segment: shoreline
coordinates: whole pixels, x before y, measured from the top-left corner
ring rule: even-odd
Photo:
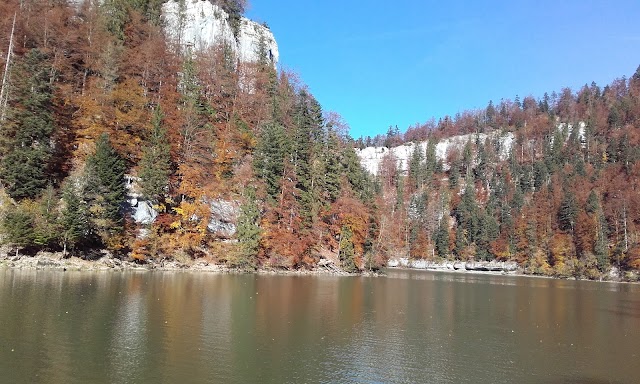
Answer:
[[[582,277],[578,278],[573,276],[565,277],[552,276],[539,274],[527,273],[521,268],[516,271],[485,271],[475,270],[457,269],[435,268],[419,268],[403,266],[387,266],[386,268],[390,270],[403,271],[416,271],[468,275],[501,276],[522,277],[529,278],[574,281],[586,281],[600,283],[640,284],[640,281],[636,280],[630,280],[617,276],[614,278],[607,279],[603,278],[599,279],[590,279]]]
[[[121,260],[107,255],[95,260],[88,260],[76,257],[63,258],[61,253],[42,252],[33,256],[25,255],[12,256],[3,252],[0,256],[0,269],[57,271],[62,272],[199,272],[214,274],[248,274],[282,276],[325,276],[378,277],[387,275],[384,271],[373,272],[365,271],[358,273],[348,273],[335,268],[327,268],[320,266],[312,270],[295,270],[260,268],[253,270],[245,270],[208,262],[204,260],[197,260],[191,263],[183,263],[173,260],[151,260],[144,264]],[[608,274],[609,278],[591,279],[585,278],[549,276],[545,275],[526,273],[523,268],[509,264],[505,268],[498,270],[497,263],[481,262],[474,262],[471,268],[464,268],[465,263],[448,261],[427,263],[417,266],[410,264],[396,263],[392,259],[384,269],[400,271],[420,271],[458,274],[523,277],[564,280],[640,284],[637,273],[633,276],[636,280]]]
[[[204,260],[197,260],[192,263],[183,263],[173,260],[151,260],[146,263],[142,264],[106,256],[93,260],[88,260],[76,257],[63,258],[61,253],[54,253],[44,252],[33,256],[25,255],[11,256],[5,253],[0,254],[0,270],[4,268],[18,270],[43,270],[65,272],[201,272],[215,274],[248,274],[294,276],[309,276],[313,275],[332,276],[381,276],[381,272],[348,273],[335,268],[331,269],[320,267],[313,270],[294,270],[259,268],[255,270],[245,270],[238,268],[231,268],[224,265],[208,262]]]

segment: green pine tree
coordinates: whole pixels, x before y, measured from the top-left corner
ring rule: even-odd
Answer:
[[[278,124],[270,123],[263,126],[261,135],[259,137],[254,157],[254,167],[256,175],[265,182],[267,194],[272,201],[276,201],[281,189],[281,180],[284,173],[284,169],[285,159],[289,153],[289,140],[283,127]]]
[[[295,120],[296,124],[293,141],[293,163],[296,174],[297,182],[296,186],[299,191],[299,196],[301,207],[301,215],[303,222],[303,226],[310,227],[314,219],[314,214],[317,197],[313,188],[314,182],[312,172],[312,164],[314,160],[314,147],[316,142],[321,142],[323,125],[322,114],[317,101],[310,95],[306,91],[302,90],[297,97],[297,103],[295,109]]]
[[[423,186],[426,178],[425,160],[425,156],[422,149],[417,143],[414,147],[408,166],[408,182],[410,186],[413,190],[417,190]]]
[[[439,170],[438,160],[436,154],[436,149],[438,142],[434,139],[430,139],[427,145],[425,157],[425,176],[429,181],[433,177],[434,173],[438,172]]]
[[[339,197],[341,192],[341,185],[342,165],[340,157],[339,140],[336,133],[332,129],[328,129],[327,150],[324,156],[325,166],[325,177],[324,184],[329,202],[332,203],[336,201]]]
[[[130,7],[129,0],[104,0],[100,7],[104,25],[107,31],[114,37],[120,41],[125,41],[125,28],[130,19],[129,10]]]
[[[110,143],[108,134],[102,134],[97,141],[95,153],[88,157],[86,166],[87,182],[87,192],[92,220],[103,241],[107,240],[113,235],[123,230],[124,218],[122,207],[125,201],[125,165],[123,160]]]
[[[449,245],[450,239],[449,235],[448,220],[449,218],[447,214],[441,218],[437,229],[434,235],[435,250],[439,258],[444,258],[448,257],[449,253]]]
[[[169,181],[170,167],[170,147],[167,136],[167,131],[162,122],[163,117],[161,109],[158,106],[154,112],[152,123],[153,126],[152,131],[147,139],[147,143],[143,149],[143,154],[140,163],[140,173],[142,190],[145,197],[158,202],[164,194]]]
[[[64,188],[62,193],[63,205],[60,218],[60,224],[62,229],[61,238],[65,256],[70,248],[72,254],[84,242],[88,240],[89,230],[86,205],[79,195],[76,191],[73,182],[69,182]]]
[[[256,264],[256,259],[259,250],[262,231],[259,225],[260,216],[260,212],[256,198],[256,193],[254,188],[247,188],[246,193],[246,202],[242,205],[238,225],[237,234],[240,245],[240,254],[235,266],[246,269],[254,269]]]
[[[340,157],[342,162],[343,173],[346,177],[352,190],[361,201],[366,202],[370,201],[374,194],[374,184],[371,180],[370,175],[362,168],[359,157],[357,155],[353,147],[344,147]]]
[[[44,191],[50,181],[50,174],[48,168],[52,158],[52,152],[50,141],[55,125],[52,113],[52,102],[53,88],[51,84],[51,70],[48,57],[40,51],[34,49],[27,54],[17,67],[14,77],[16,80],[14,96],[9,113],[8,120],[3,126],[2,138],[3,150],[3,157],[0,171],[0,175],[8,194],[15,199],[34,198]]]
[[[9,208],[2,219],[2,224],[4,236],[3,242],[15,246],[17,255],[19,248],[27,247],[34,245],[36,236],[35,227],[35,222],[31,214],[20,205]]]
[[[56,190],[50,184],[41,195],[39,199],[35,201],[36,205],[33,215],[35,219],[35,236],[34,243],[37,247],[45,249],[57,245],[57,241],[60,235],[60,229],[57,218],[58,214],[58,203],[59,199]]]
[[[578,214],[578,207],[575,195],[571,191],[566,191],[563,198],[557,214],[558,221],[561,230],[573,232]]]
[[[460,201],[454,212],[459,226],[464,229],[469,244],[475,242],[480,229],[480,211],[476,200],[475,189],[472,183],[467,183],[467,185]]]

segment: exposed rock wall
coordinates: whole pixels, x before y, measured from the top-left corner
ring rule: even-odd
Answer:
[[[416,143],[411,142],[395,147],[390,148],[384,147],[368,147],[361,150],[355,149],[361,161],[362,166],[373,175],[377,175],[382,162],[385,157],[391,155],[395,157],[398,169],[402,172],[408,171],[408,167],[409,161],[416,147],[419,147],[423,154],[426,153],[426,149],[428,145],[428,141]],[[500,146],[500,156],[503,160],[507,157],[515,139],[513,133],[507,133],[503,134],[498,131],[488,134],[470,134],[451,137],[438,142],[436,146],[436,158],[442,161],[445,169],[449,169],[446,160],[447,153],[454,148],[461,151],[469,140],[475,141],[477,139],[484,143],[487,138],[499,140]]]
[[[515,135],[511,132],[504,132],[497,130],[489,133],[470,134],[455,136],[439,141],[436,146],[436,158],[442,161],[445,170],[449,170],[449,166],[446,161],[447,153],[453,149],[456,149],[461,152],[468,141],[474,142],[478,140],[483,143],[488,139],[497,144],[498,154],[501,160],[505,160],[509,155],[515,141]],[[428,145],[428,141],[416,143],[410,142],[399,146],[390,148],[384,147],[369,147],[362,149],[355,149],[360,159],[362,166],[373,175],[377,175],[381,164],[385,157],[391,155],[395,157],[398,169],[402,172],[407,172],[409,161],[417,145],[424,154]],[[574,124],[558,123],[555,128],[559,131],[564,130],[567,134],[567,139],[572,133],[574,129]],[[578,134],[578,139],[584,143],[586,126],[584,122],[577,123]],[[550,140],[553,146],[553,136]]]
[[[240,19],[236,35],[234,32],[229,15],[220,7],[205,0],[185,0],[179,1],[171,0],[163,5],[163,18],[165,22],[165,32],[170,40],[184,47],[190,47],[196,51],[205,49],[220,44],[226,44],[231,47],[240,62],[256,62],[260,60],[262,55],[275,66],[279,59],[278,45],[272,32],[265,26],[243,17]]]

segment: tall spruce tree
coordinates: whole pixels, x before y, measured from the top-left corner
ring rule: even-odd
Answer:
[[[425,160],[425,156],[424,152],[419,144],[415,144],[412,154],[409,160],[408,168],[408,182],[410,187],[414,190],[421,188],[424,184],[426,177]]]
[[[89,242],[89,230],[86,203],[81,199],[80,195],[77,191],[73,182],[69,182],[64,188],[62,195],[63,203],[60,219],[60,224],[62,229],[61,238],[64,256],[70,248],[72,254],[83,242]]]
[[[434,234],[433,239],[435,247],[436,254],[441,258],[446,258],[449,254],[449,240],[450,242],[448,222],[449,216],[445,214],[440,220],[440,222]]]
[[[576,198],[573,192],[569,191],[565,191],[565,193],[558,211],[557,216],[560,229],[573,232],[578,214],[578,207],[577,203]]]
[[[328,130],[327,149],[324,154],[325,172],[326,170],[324,184],[329,202],[333,203],[339,198],[341,190],[341,185],[342,165],[340,157],[339,140],[337,133],[330,129]]]
[[[600,199],[595,191],[593,189],[587,198],[586,207],[587,213],[593,217],[596,224],[596,236],[593,248],[593,252],[598,262],[598,268],[604,272],[610,265],[608,242],[608,230],[606,218],[601,206]]]
[[[438,171],[438,160],[436,154],[436,148],[438,143],[436,139],[431,138],[428,142],[426,150],[425,159],[425,176],[427,180],[431,179],[434,173]]]
[[[242,205],[240,215],[238,221],[238,225],[237,234],[240,245],[240,254],[235,266],[243,268],[251,269],[255,268],[255,263],[259,250],[262,230],[259,225],[260,216],[260,212],[256,198],[256,192],[254,188],[250,187],[246,189],[246,202]]]
[[[102,134],[96,143],[96,152],[88,157],[86,166],[87,180],[87,196],[89,201],[91,217],[95,226],[103,241],[112,235],[121,231],[124,223],[123,207],[126,192],[124,175],[125,171],[124,161],[112,146],[108,134]]]
[[[474,185],[469,181],[466,186],[460,202],[455,210],[455,215],[458,223],[464,230],[469,244],[475,242],[480,229],[480,211],[476,199]]]
[[[2,138],[3,150],[2,166],[0,170],[0,175],[7,191],[10,196],[16,199],[35,198],[46,188],[50,181],[50,173],[48,169],[52,156],[51,137],[55,127],[52,108],[53,87],[51,81],[51,69],[48,57],[38,50],[34,49],[29,52],[16,68],[13,78],[17,80],[13,92],[14,98],[12,102],[7,121],[3,126]]]
[[[301,213],[304,226],[309,227],[313,220],[314,205],[318,197],[314,195],[312,172],[312,163],[314,160],[314,149],[315,143],[322,140],[322,130],[323,126],[321,110],[316,100],[303,89],[298,95],[295,110],[295,120],[296,124],[293,142],[293,162],[298,182],[296,186],[300,192],[300,203],[302,208]]]
[[[2,219],[3,234],[5,235],[4,242],[16,246],[16,256],[18,253],[18,248],[33,245],[36,236],[33,217],[27,212],[23,210],[19,207],[11,207],[4,215]]]
[[[105,29],[113,36],[120,41],[125,41],[125,28],[130,19],[129,10],[131,6],[130,1],[126,0],[103,0],[100,9],[102,10],[101,14]]]
[[[167,130],[162,121],[163,115],[160,106],[154,112],[152,123],[152,130],[147,140],[140,163],[140,169],[141,185],[144,196],[149,199],[157,201],[161,199],[169,182],[170,166],[170,146],[167,139]]]
[[[372,198],[374,191],[374,186],[370,179],[368,174],[361,165],[360,160],[353,147],[349,147],[347,148],[343,148],[340,158],[342,162],[343,171],[350,186],[360,200],[366,202]]]
[[[266,187],[266,191],[271,200],[276,201],[281,189],[282,177],[284,173],[285,158],[289,153],[289,141],[284,129],[281,125],[274,123],[270,123],[263,126],[261,135],[259,137],[254,157],[254,167],[256,175],[265,182]]]

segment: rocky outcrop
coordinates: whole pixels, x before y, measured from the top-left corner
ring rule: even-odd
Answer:
[[[158,212],[153,207],[152,201],[144,200],[140,192],[140,188],[139,184],[141,180],[140,178],[130,175],[125,175],[126,197],[132,217],[136,223],[146,225],[152,224],[158,215]]]
[[[390,259],[387,264],[388,267],[404,268],[428,270],[459,271],[491,272],[508,273],[517,272],[519,268],[517,263],[513,262],[483,261],[470,261],[466,262],[458,261],[439,261],[417,260],[413,260],[406,258]]]
[[[158,214],[158,213],[152,206],[151,202],[143,200],[132,199],[131,202],[133,212],[132,216],[135,222],[141,224],[145,225],[152,224],[155,220]]]
[[[435,151],[437,160],[442,161],[444,170],[448,170],[450,166],[446,163],[447,154],[454,149],[461,153],[467,142],[474,142],[478,141],[484,143],[488,140],[493,143],[501,160],[505,160],[509,155],[515,141],[515,135],[511,132],[504,132],[500,129],[489,133],[470,134],[455,136],[441,140],[437,143]],[[409,161],[416,148],[425,153],[428,145],[428,141],[415,143],[411,142],[403,144],[399,146],[389,148],[385,147],[367,147],[363,149],[356,149],[362,165],[367,171],[374,175],[378,174],[381,164],[385,157],[390,156],[394,157],[399,171],[407,173]],[[565,123],[557,123],[556,128],[559,131],[565,131],[567,140],[574,130],[574,125]],[[580,122],[575,126],[578,130],[577,135],[584,145],[586,125],[584,122]],[[551,146],[553,144],[553,135],[550,139]]]
[[[235,31],[229,15],[220,7],[204,0],[188,0],[176,1],[172,0],[163,5],[163,17],[165,24],[165,33],[171,41],[185,47],[189,47],[197,51],[203,50],[215,46],[225,44],[231,48],[240,62],[258,62],[261,58],[272,62],[275,67],[279,59],[278,45],[272,32],[266,26],[243,17],[239,21]]]
[[[208,202],[211,211],[211,215],[209,223],[207,227],[208,231],[222,238],[230,238],[235,235],[238,226],[236,225],[238,217],[240,211],[239,206],[236,202],[232,202],[219,199],[215,199]]]
[[[237,231],[237,222],[240,211],[239,203],[236,201],[229,201],[221,199],[209,199],[204,196],[203,200],[209,207],[211,214],[207,227],[208,231],[220,238],[229,239],[233,237]],[[152,201],[144,200],[139,191],[140,178],[130,175],[126,175],[127,202],[131,213],[131,216],[137,224],[148,225],[152,224],[158,216],[158,212],[153,206]],[[147,235],[147,231],[142,230],[139,234],[139,237],[143,238]]]
[[[428,145],[428,141],[416,143],[411,142],[395,147],[370,147],[355,150],[360,159],[362,166],[370,173],[374,175],[378,174],[381,164],[385,157],[390,156],[394,156],[399,171],[407,173],[409,161],[417,147],[425,154]],[[514,134],[510,132],[504,133],[497,131],[488,134],[483,133],[455,136],[439,141],[436,145],[435,152],[437,160],[442,161],[444,170],[450,168],[446,162],[447,155],[452,149],[456,149],[461,152],[466,143],[470,140],[474,142],[478,140],[483,143],[488,139],[492,140],[498,143],[499,149],[499,154],[502,159],[506,159],[512,147],[515,140]]]

